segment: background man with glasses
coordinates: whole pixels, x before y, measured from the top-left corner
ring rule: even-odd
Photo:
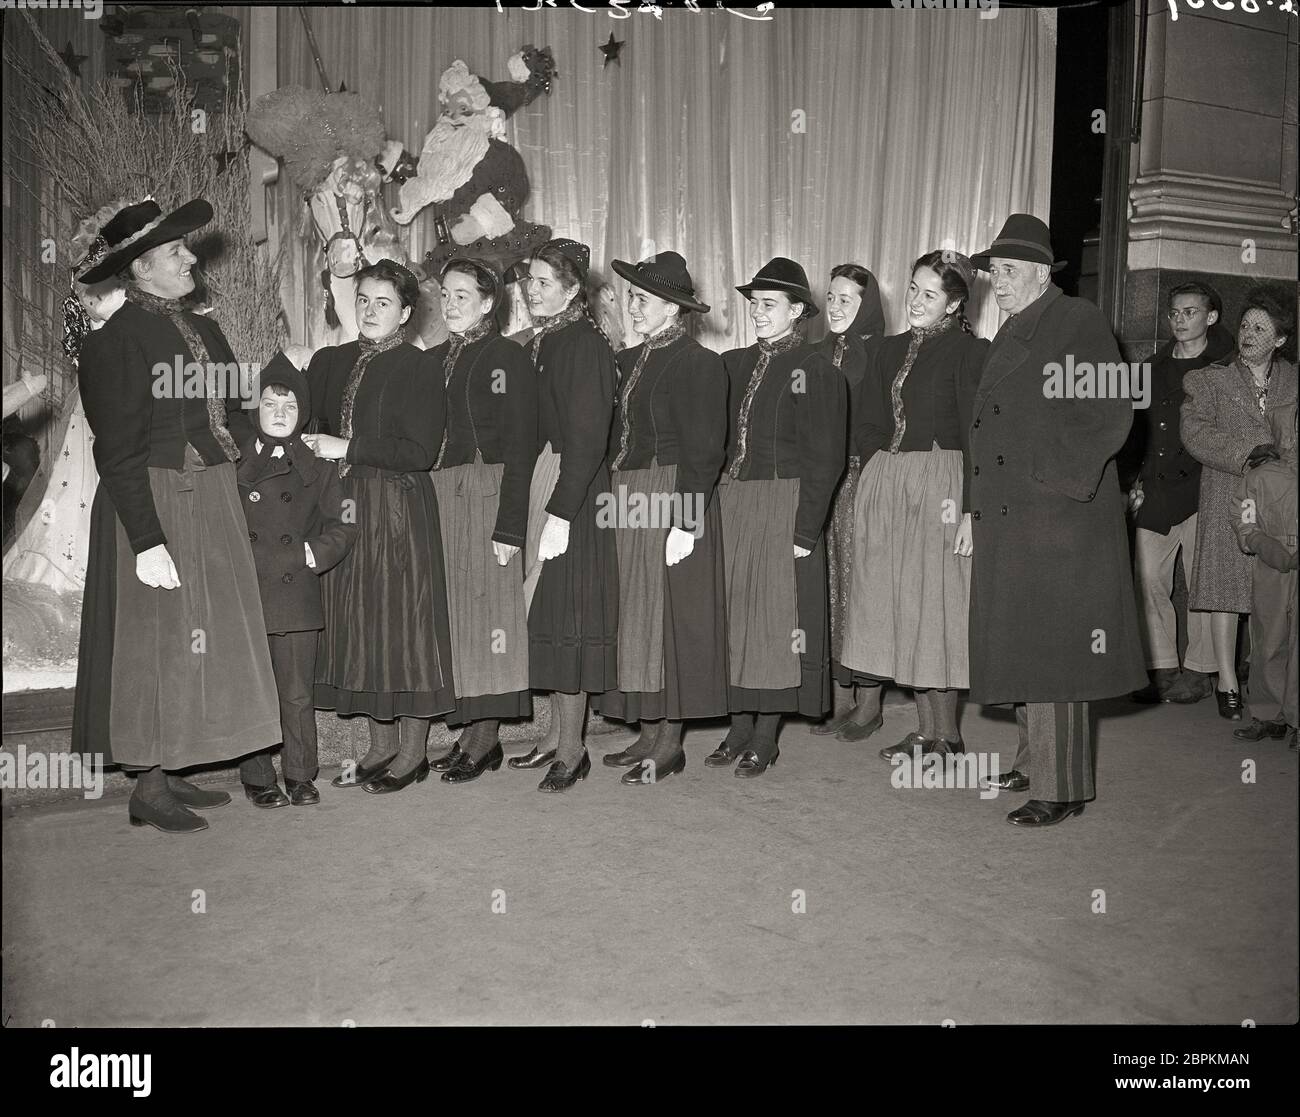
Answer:
[[[1182,445],[1179,418],[1185,373],[1214,363],[1234,351],[1232,336],[1218,324],[1222,310],[1220,296],[1207,283],[1189,282],[1169,290],[1167,316],[1173,337],[1151,358],[1151,408],[1136,411],[1132,434],[1121,460],[1128,462],[1129,508],[1135,519],[1135,581],[1142,634],[1151,682],[1132,696],[1136,701],[1194,703],[1212,693],[1211,675],[1217,670],[1210,629],[1210,613],[1187,611],[1187,647],[1181,672],[1177,644],[1177,621],[1171,596],[1177,556],[1181,548],[1186,582],[1190,585],[1195,552],[1201,465]]]

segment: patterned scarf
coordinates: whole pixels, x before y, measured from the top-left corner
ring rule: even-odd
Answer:
[[[1269,362],[1264,379],[1264,384],[1261,386],[1256,379],[1253,370],[1242,360],[1238,359],[1238,365],[1248,384],[1253,391],[1261,414],[1267,414],[1267,398],[1272,378],[1275,358],[1270,356]]]
[[[749,414],[758,389],[766,372],[773,354],[791,351],[803,343],[803,330],[797,325],[790,334],[775,342],[759,339],[760,356],[751,375],[739,409],[737,424],[738,435],[736,456],[728,471],[732,478],[739,479],[747,452]]]
[[[529,342],[531,358],[536,365],[542,340],[548,335],[568,325],[580,320],[584,317],[582,307],[574,300],[559,314],[549,317],[537,317],[536,331]]]
[[[229,461],[235,462],[240,455],[234,440],[226,425],[226,407],[224,398],[210,393],[211,383],[209,375],[211,361],[204,342],[192,324],[185,317],[185,309],[179,300],[164,298],[141,290],[134,283],[126,286],[126,297],[147,312],[168,318],[180,333],[194,360],[205,367],[204,385],[209,429]]]
[[[890,448],[890,453],[898,453],[905,433],[906,423],[902,398],[903,387],[923,343],[932,338],[943,334],[953,327],[957,317],[955,314],[946,314],[938,322],[928,328],[911,328],[908,349],[904,362],[895,377],[891,389],[891,399],[895,429]]]
[[[350,374],[344,390],[341,407],[340,436],[345,439],[353,438],[353,412],[356,395],[366,369],[373,357],[393,349],[404,343],[404,330],[400,327],[392,333],[378,340],[373,340],[362,335],[358,337],[360,355]],[[352,465],[344,459],[339,459],[339,478],[347,477]]]
[[[626,381],[621,395],[622,425],[619,452],[610,468],[619,469],[628,456],[631,433],[630,408],[630,397],[641,377],[651,351],[666,347],[685,335],[685,326],[678,318],[670,326],[659,333],[648,338],[643,342],[633,369]]]
[[[449,387],[457,361],[465,348],[495,332],[495,323],[489,315],[484,315],[474,326],[460,334],[450,333],[449,349],[444,361],[444,391]],[[444,424],[444,429],[441,445],[433,469],[440,468],[448,445],[450,412],[449,407],[447,411],[448,422]]]
[[[839,335],[836,341],[832,358],[832,362],[835,368],[841,368],[844,354],[846,350],[848,337],[847,332]]]

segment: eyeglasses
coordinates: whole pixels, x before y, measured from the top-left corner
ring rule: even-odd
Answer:
[[[1204,308],[1196,307],[1192,308],[1172,309],[1167,312],[1167,318],[1171,321],[1190,320],[1199,315],[1208,313]]]

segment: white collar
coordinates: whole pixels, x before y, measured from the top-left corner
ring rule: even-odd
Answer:
[[[276,445],[272,451],[271,457],[275,458],[284,456],[285,452],[283,444]],[[255,443],[257,453],[261,453],[264,444],[259,437]]]

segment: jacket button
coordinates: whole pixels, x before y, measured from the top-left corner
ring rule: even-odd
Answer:
[[[285,534],[280,537],[280,542],[287,545],[292,543],[293,540],[291,535]]]
[[[287,492],[282,492],[280,495],[280,499],[284,502],[291,502],[293,498],[291,494]]]
[[[972,512],[972,518],[975,520],[979,520],[981,517],[981,513],[978,509]]]
[[[996,462],[999,466],[1004,464],[1004,459],[1003,455],[998,454],[996,458]]]
[[[980,467],[978,466],[974,466],[972,471],[974,475],[978,476],[980,472]]]
[[[255,503],[261,500],[261,493],[255,490],[249,493],[249,501]]]
[[[1000,406],[996,404],[993,407],[994,414],[1000,414]]]
[[[1008,514],[1008,506],[1004,505],[1001,508],[1001,514],[1005,516]]]
[[[973,425],[974,428],[978,428],[980,426],[981,420],[977,418],[974,422]]]
[[[1159,429],[1164,430],[1168,429],[1168,425],[1167,421],[1162,420],[1159,424]]]
[[[1092,491],[1087,494],[1089,500],[1093,499],[1095,496],[1095,491]]]
[[[293,582],[294,578],[293,573],[287,573],[282,576],[282,582],[287,583]]]
[[[248,534],[250,542],[256,542],[258,539],[258,534],[254,531],[250,531]]]

